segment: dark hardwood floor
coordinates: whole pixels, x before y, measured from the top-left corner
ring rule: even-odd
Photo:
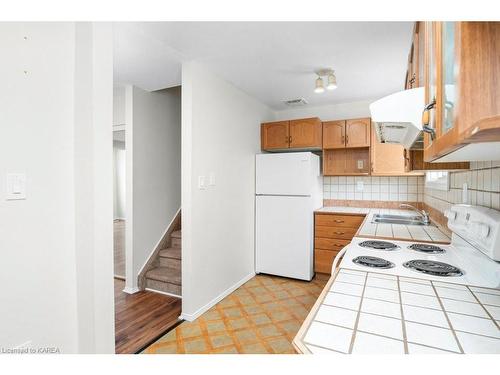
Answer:
[[[133,294],[127,294],[122,291],[125,284],[123,280],[115,279],[115,352],[121,354],[132,354],[138,351],[178,322],[178,318],[181,312],[181,299],[147,291],[143,291]]]

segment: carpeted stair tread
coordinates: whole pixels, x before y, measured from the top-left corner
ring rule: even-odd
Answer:
[[[172,247],[161,250],[160,249],[159,255],[160,257],[176,259],[181,259],[181,248],[175,247]]]
[[[178,285],[181,285],[181,273],[179,269],[172,268],[166,267],[157,267],[153,268],[146,273],[146,278],[159,281],[170,283]]]

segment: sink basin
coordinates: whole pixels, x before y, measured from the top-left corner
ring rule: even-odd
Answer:
[[[396,215],[392,214],[375,214],[372,219],[372,223],[385,223],[390,224],[413,225],[418,225],[423,226],[432,225],[423,222],[421,216]]]

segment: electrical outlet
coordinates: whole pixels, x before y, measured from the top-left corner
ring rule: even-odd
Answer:
[[[362,160],[357,160],[357,168],[361,170],[364,168],[364,161]]]
[[[26,175],[23,173],[7,173],[7,195],[6,200],[22,200],[26,199]]]

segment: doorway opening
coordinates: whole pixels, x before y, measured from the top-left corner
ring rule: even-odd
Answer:
[[[114,241],[115,353],[137,353],[163,335],[180,322],[182,285],[181,270],[181,229],[180,225],[181,163],[181,88],[177,87],[154,91],[147,91],[128,83],[114,85],[113,120]]]

